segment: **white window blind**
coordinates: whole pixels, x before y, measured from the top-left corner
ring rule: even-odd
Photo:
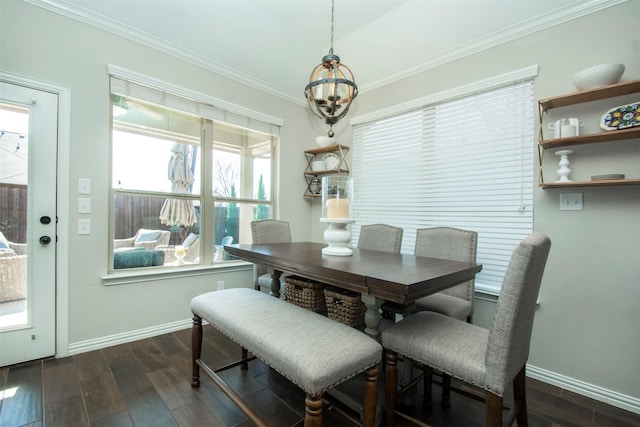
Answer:
[[[447,226],[478,231],[477,261],[483,265],[483,271],[476,276],[476,288],[488,291],[498,292],[512,252],[520,240],[532,232],[533,167],[534,161],[534,80],[528,80],[432,104],[419,109],[355,126],[353,141],[354,213],[356,221],[353,227],[353,243],[357,244],[361,224],[386,223],[404,228],[402,253],[414,253],[416,229],[438,226]]]

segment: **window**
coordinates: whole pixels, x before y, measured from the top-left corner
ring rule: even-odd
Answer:
[[[477,259],[484,269],[476,276],[476,288],[491,292],[498,292],[512,252],[520,240],[532,232],[534,122],[534,84],[531,76],[515,82],[501,83],[480,91],[475,88],[457,92],[454,97],[444,94],[437,100],[403,112],[356,124],[353,143],[354,213],[357,221],[353,228],[353,244],[357,244],[360,225],[382,222],[405,228],[402,252],[413,253],[417,228],[448,226],[478,231]]]
[[[222,248],[226,243],[251,242],[250,221],[272,218],[276,208],[274,198],[274,153],[277,144],[280,124],[277,119],[267,121],[257,113],[244,111],[239,114],[240,107],[225,105],[220,101],[207,99],[179,88],[163,89],[168,85],[163,83],[133,80],[121,70],[110,67],[113,111],[112,144],[112,216],[113,258],[110,271],[142,267],[164,267],[184,264],[205,265],[228,261],[229,257]],[[215,107],[216,103],[222,104],[227,108]]]

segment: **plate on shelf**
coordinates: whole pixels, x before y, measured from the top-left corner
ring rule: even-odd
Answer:
[[[337,169],[340,163],[340,158],[334,153],[329,153],[324,156],[323,158],[324,162],[325,160],[326,170],[333,170]]]
[[[625,129],[637,126],[640,126],[640,101],[629,104],[616,107],[609,110],[602,116],[600,127],[605,130],[616,130]]]

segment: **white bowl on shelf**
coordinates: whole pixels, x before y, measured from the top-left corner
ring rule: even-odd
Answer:
[[[335,138],[327,136],[328,135],[322,135],[315,138],[315,140],[316,144],[321,147],[325,147],[334,144],[336,144],[335,139]]]
[[[573,81],[578,90],[582,91],[618,83],[625,70],[625,66],[622,64],[601,64],[586,69],[574,74]]]
[[[321,171],[325,171],[327,169],[325,160],[314,160],[310,162],[311,170],[315,172]]]

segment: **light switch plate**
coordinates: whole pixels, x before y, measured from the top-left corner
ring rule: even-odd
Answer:
[[[78,193],[81,194],[91,194],[91,180],[87,178],[79,178],[78,183]]]
[[[78,213],[82,213],[86,214],[91,213],[91,199],[89,198],[78,198]]]
[[[82,219],[78,220],[78,234],[81,235],[89,235],[91,232],[90,228],[91,224],[91,220],[89,219]]]
[[[583,193],[560,193],[560,210],[583,210]]]

